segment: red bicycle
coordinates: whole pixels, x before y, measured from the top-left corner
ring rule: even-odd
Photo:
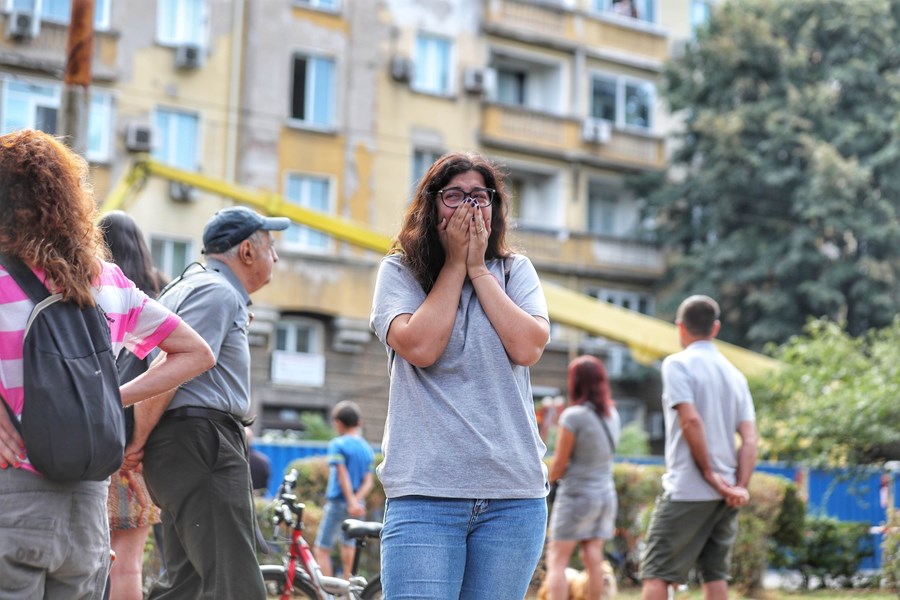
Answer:
[[[381,600],[382,594],[380,576],[376,575],[369,581],[358,573],[359,561],[369,539],[380,538],[382,523],[347,519],[342,524],[342,528],[351,539],[355,539],[357,543],[350,576],[346,579],[324,575],[314,557],[311,547],[303,536],[303,525],[302,518],[305,505],[299,502],[294,492],[298,473],[293,469],[284,478],[275,502],[274,524],[277,532],[283,528],[290,529],[290,544],[288,553],[282,565],[260,565],[269,598],[284,600],[295,598],[306,598],[312,600]]]

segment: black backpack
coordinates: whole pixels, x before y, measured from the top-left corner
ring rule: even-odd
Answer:
[[[25,402],[20,424],[7,404],[3,403],[24,440],[29,461],[46,478],[59,482],[87,480],[102,481],[119,469],[124,459],[125,427],[116,366],[106,315],[98,305],[82,309],[73,303],[61,301],[61,294],[51,295],[31,270],[16,258],[0,254],[0,261],[19,286],[36,304],[26,327],[23,348],[23,377]]]

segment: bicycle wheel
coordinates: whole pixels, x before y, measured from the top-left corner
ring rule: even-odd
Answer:
[[[268,599],[273,600],[281,597],[284,592],[286,581],[285,567],[282,565],[261,565],[260,567],[265,585]],[[304,573],[299,569],[295,569],[295,576],[293,584],[292,598],[306,598],[310,600],[316,600],[318,596]]]
[[[382,587],[380,579],[380,575],[375,575],[371,581],[366,586],[362,592],[361,596],[361,600],[382,600],[383,596],[382,591]]]

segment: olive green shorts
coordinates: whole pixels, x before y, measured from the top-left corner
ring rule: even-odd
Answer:
[[[641,559],[641,579],[658,579],[673,583],[686,583],[690,568],[696,567],[702,582],[725,580],[729,578],[731,550],[737,534],[737,508],[728,507],[724,500],[702,501],[674,501],[663,495],[658,498],[653,512]]]

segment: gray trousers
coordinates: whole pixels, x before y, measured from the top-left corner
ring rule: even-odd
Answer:
[[[0,471],[0,598],[14,600],[98,600],[102,597],[110,564],[110,548],[107,512],[107,497],[109,481],[87,481],[55,484],[32,472],[9,467]]]
[[[200,418],[164,419],[157,426],[146,444],[143,465],[145,479],[154,502],[161,507],[167,569],[162,579],[151,589],[150,600],[230,600],[265,600],[266,594],[257,559],[255,541],[255,515],[249,483],[249,467],[245,455],[243,431],[240,426]]]

